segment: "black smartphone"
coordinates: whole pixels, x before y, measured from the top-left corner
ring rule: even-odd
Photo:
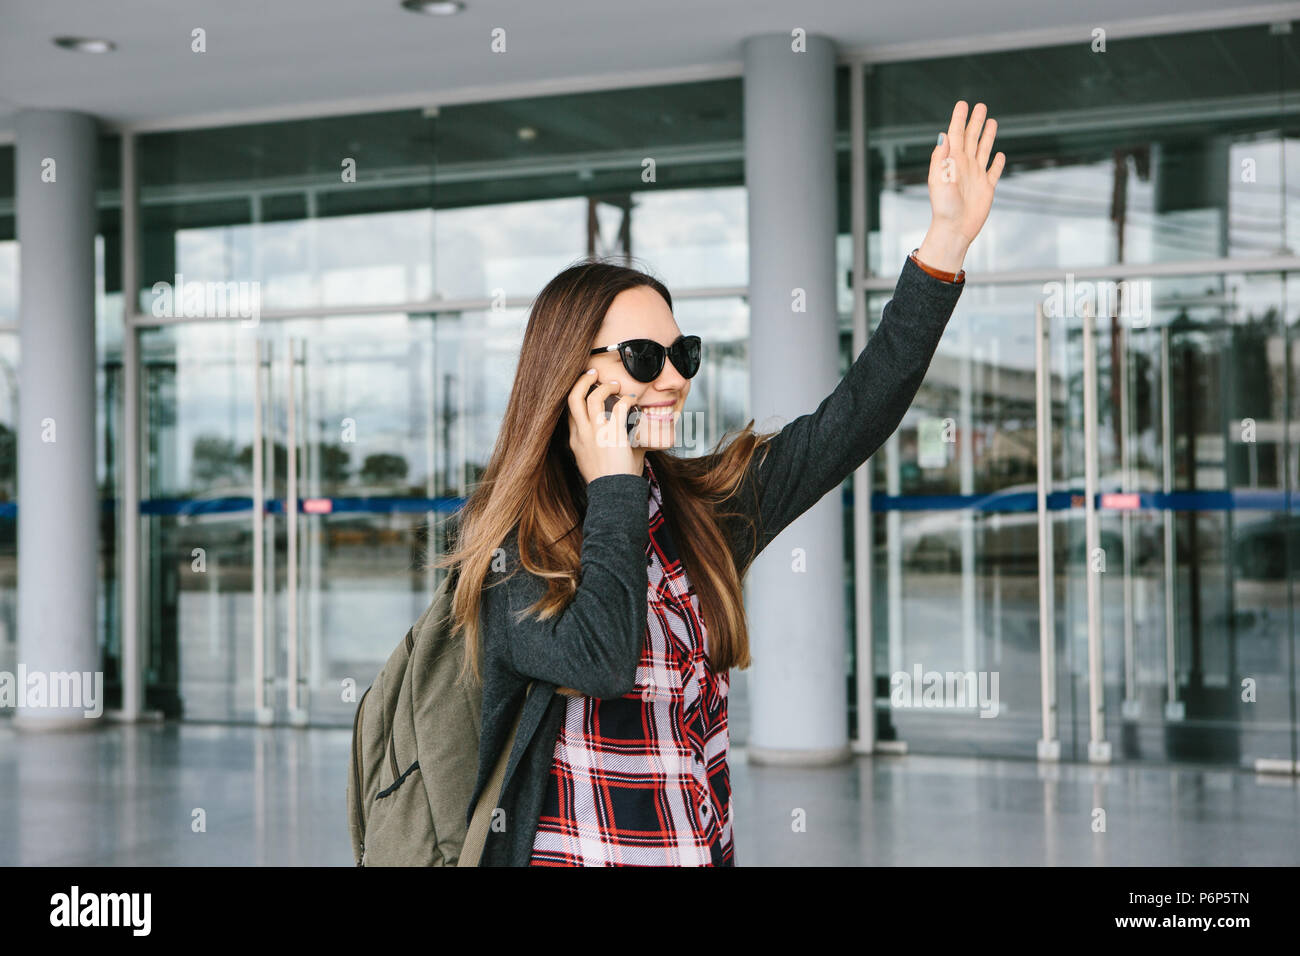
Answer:
[[[629,411],[627,418],[627,431],[630,438],[638,423],[641,414],[638,408],[634,407]],[[609,395],[605,401],[605,408],[606,414],[612,413],[615,405],[618,400],[618,396],[614,395]]]

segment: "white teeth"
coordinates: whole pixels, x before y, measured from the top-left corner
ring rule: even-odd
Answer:
[[[645,417],[652,419],[663,420],[670,420],[673,415],[673,406],[669,405],[656,408],[637,406],[638,411]]]

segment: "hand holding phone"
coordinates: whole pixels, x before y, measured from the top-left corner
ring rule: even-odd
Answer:
[[[630,440],[638,425],[641,414],[639,408],[633,407],[628,413],[626,423],[626,430]],[[605,399],[605,410],[607,414],[611,414],[617,402],[617,396],[611,395]]]
[[[615,381],[598,383],[593,369],[579,377],[569,393],[570,448],[580,473],[588,483],[601,476],[621,473],[639,475],[641,471],[636,464],[629,432],[637,424],[634,417],[627,434],[621,436],[616,428],[611,430],[611,418],[626,426],[637,397],[636,393],[619,395],[619,383]]]

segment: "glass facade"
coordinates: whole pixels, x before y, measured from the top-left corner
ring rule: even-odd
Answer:
[[[1300,83],[1295,34],[1259,27],[1112,41],[1104,54],[1079,45],[877,65],[865,77],[868,108],[869,258],[872,273],[886,277],[923,236],[929,219],[926,175],[930,151],[954,97],[985,101],[999,120],[997,147],[1010,158],[989,221],[965,262],[981,281],[966,290],[918,398],[899,431],[896,454],[873,458],[873,648],[879,734],[924,750],[1032,756],[1041,736],[1035,353],[1035,308],[1068,284],[1125,280],[1131,297],[1095,322],[1098,491],[1128,495],[1099,503],[1099,556],[1088,550],[1084,532],[1085,409],[1082,313],[1049,307],[1053,576],[1056,704],[1062,757],[1087,761],[1090,732],[1087,583],[1097,574],[1105,733],[1117,759],[1201,760],[1250,767],[1258,758],[1296,758],[1294,578],[1300,559],[1296,526],[1295,273],[1248,270],[1253,261],[1296,255],[1300,145],[1290,91]],[[923,671],[997,673],[1001,688],[998,720],[980,720],[969,710],[890,706],[891,677]],[[925,437],[944,422],[953,428],[950,446]],[[868,317],[876,322],[888,293],[872,293]],[[1207,272],[1196,264],[1224,260],[1240,265]]]
[[[930,220],[926,176],[936,134],[946,128],[953,98],[983,99],[998,119],[998,146],[1011,160],[998,185],[996,210],[969,254],[966,268],[990,273],[1035,268],[1073,269],[1117,263],[1141,264],[1294,254],[1300,205],[1285,189],[1300,176],[1293,111],[1283,105],[1300,80],[1294,33],[1274,34],[1263,26],[1110,41],[1105,52],[1094,53],[1084,44],[877,65],[867,77],[871,195],[869,256],[873,273],[917,246]]]
[[[139,139],[141,194],[140,310],[155,313],[155,283],[174,283],[177,274],[215,282],[258,282],[263,310],[286,311],[531,296],[578,255],[623,251],[652,263],[670,289],[743,285],[747,280],[739,79],[375,114],[149,134]]]
[[[871,463],[870,540],[855,542],[852,483],[844,483],[849,733],[859,730],[857,629],[870,625],[876,734],[922,751],[1034,756],[1042,729],[1035,314],[1054,282],[1126,280],[1137,300],[1096,322],[1097,477],[1107,500],[1098,513],[1101,572],[1084,539],[1085,367],[1081,315],[1050,315],[1051,495],[1054,693],[1062,758],[1087,760],[1090,735],[1087,582],[1098,572],[1105,729],[1118,758],[1244,764],[1297,754],[1295,576],[1300,549],[1294,505],[1298,467],[1294,370],[1300,158],[1293,92],[1300,84],[1297,35],[1262,26],[1109,41],[1105,53],[1077,44],[865,66],[863,117],[852,116],[849,67],[837,68],[838,303],[842,370],[852,361],[855,295],[875,325],[906,255],[921,242],[930,217],[926,180],[930,151],[956,97],[989,103],[1008,162],[990,220],[966,259],[970,282],[911,410]],[[194,720],[349,723],[348,680],[364,689],[429,597],[442,520],[482,475],[504,411],[532,295],[583,254],[627,254],[669,285],[678,323],[707,344],[686,412],[705,424],[697,452],[749,419],[747,206],[741,78],[140,135],[134,139],[139,205],[133,328],[139,359],[141,620],[147,707]],[[123,388],[119,146],[105,138],[97,255],[103,642],[110,695],[120,694],[116,523]],[[11,147],[0,150],[0,363],[0,667],[13,652],[17,274]],[[895,706],[890,684],[915,669],[997,674],[998,720],[963,710]],[[867,277],[854,286],[851,172],[864,163]],[[871,621],[855,621],[858,587],[871,587]],[[849,148],[855,118],[865,126],[865,156]],[[744,742],[745,706],[736,705],[734,739]]]

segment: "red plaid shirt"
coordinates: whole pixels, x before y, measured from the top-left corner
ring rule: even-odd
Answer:
[[[713,671],[705,655],[707,633],[697,597],[674,550],[662,507],[659,487],[647,458],[643,472],[649,483],[648,605],[647,631],[634,690],[620,698],[569,697],[532,848],[530,866],[733,866],[732,807],[728,766],[728,676]]]

